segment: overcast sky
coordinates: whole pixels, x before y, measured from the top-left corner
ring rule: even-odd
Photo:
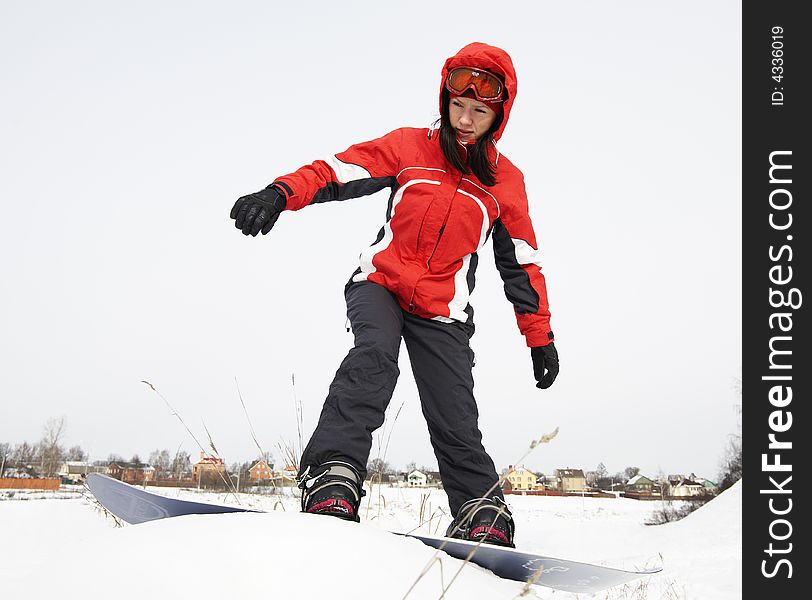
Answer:
[[[471,40],[502,46],[511,54],[518,73],[518,96],[500,148],[523,172],[544,264],[562,372],[552,389],[535,389],[530,356],[503,292],[489,245],[481,256],[476,293],[475,378],[484,442],[500,469],[518,461],[532,440],[558,426],[561,434],[523,461],[532,470],[639,466],[645,474],[693,472],[714,478],[730,436],[738,431],[736,379],[741,375],[741,14],[738,2],[341,2],[141,2],[137,3],[4,1],[0,7],[0,286],[0,443],[37,442],[48,417],[66,416],[66,445],[79,444],[94,457],[147,455],[156,448],[199,453],[194,440],[143,380],[150,381],[205,443],[204,422],[226,462],[249,460],[257,454],[237,392],[237,381],[261,445],[279,457],[278,443],[298,444],[293,391],[302,405],[305,438],[313,430],[332,376],[353,341],[345,329],[344,284],[384,220],[387,193],[285,213],[269,236],[245,239],[227,216],[235,199],[300,166],[402,126],[426,127],[438,117],[439,71],[445,59]],[[400,379],[381,441],[372,448],[395,466],[435,464],[404,347]]]

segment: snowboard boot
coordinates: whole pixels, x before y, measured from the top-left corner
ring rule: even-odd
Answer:
[[[446,531],[446,537],[485,543],[514,548],[514,534],[515,528],[511,513],[504,501],[498,497],[491,498],[478,498],[470,500],[463,504],[454,520]]]
[[[357,470],[348,463],[337,461],[330,461],[316,467],[308,467],[299,480],[298,488],[302,489],[301,502],[302,512],[329,515],[356,522],[360,521],[359,510],[361,499],[365,494],[362,485],[362,479]]]

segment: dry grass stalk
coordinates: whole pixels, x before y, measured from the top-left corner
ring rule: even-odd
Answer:
[[[367,519],[369,519],[369,513],[371,509],[371,502],[374,491],[375,480],[377,477],[378,483],[378,514],[375,516],[380,517],[380,511],[381,485],[382,477],[380,473],[374,473],[367,481],[369,484],[369,493],[367,496],[367,507],[365,517]]]
[[[237,503],[241,505],[240,499],[234,486],[230,479],[225,477],[225,473],[218,470],[218,474],[225,485],[227,490],[234,496]],[[210,447],[214,454],[213,455],[224,463],[225,462],[220,455],[214,443],[210,433],[204,422],[203,423],[203,427],[206,432]]]
[[[197,445],[201,452],[206,453],[206,451],[203,446],[176,410],[171,405],[168,401],[155,387],[155,386],[146,380],[142,380],[142,382],[150,387],[163,401],[170,411],[181,423]],[[241,504],[239,498],[233,489],[230,481],[227,481],[222,472],[220,476],[223,480],[227,488],[233,493],[238,504]],[[210,445],[217,455],[216,449],[210,435],[206,429]],[[220,459],[219,455],[216,456]]]
[[[558,426],[551,432],[543,435],[537,440],[532,440],[527,451],[517,460],[512,464],[521,464],[539,445],[548,443],[556,437],[559,431]],[[460,573],[470,562],[470,561],[483,541],[479,541],[472,549],[460,567],[454,575],[448,585],[443,588],[441,598],[445,598],[445,593],[449,590]],[[499,477],[496,483],[486,492],[481,500],[469,508],[463,519],[478,509],[489,495],[503,484],[507,477],[507,473]],[[425,568],[418,576],[416,580],[409,589],[404,598],[408,596],[418,582],[428,571]],[[437,558],[444,549],[448,542],[444,542],[435,552],[430,562]],[[500,516],[499,511],[491,525],[495,524],[496,519]]]
[[[303,435],[303,428],[302,407],[301,403],[298,399],[295,386],[295,374],[291,374],[291,378],[297,429],[297,442],[293,443],[283,440],[277,445],[284,463],[290,466],[298,473],[301,469],[300,460],[304,450]]]
[[[300,455],[304,447],[303,440],[303,426],[302,405],[297,396],[295,385],[295,373],[291,373],[291,378],[294,402],[294,407],[296,412],[297,430]]]
[[[388,433],[387,440],[383,448],[383,456],[381,456],[381,440],[386,430],[388,419],[385,419],[384,423],[380,429],[377,438],[377,443],[378,451],[377,458],[381,464],[385,464],[385,459],[387,455],[389,444],[393,432],[399,416],[405,404],[405,400],[397,410]],[[380,517],[381,501],[382,473],[374,473],[368,480],[370,483],[370,492],[367,504],[367,518],[371,504],[371,496],[374,491],[374,482],[376,475],[379,485],[378,489],[379,503],[379,508],[377,516]],[[385,510],[385,498],[383,505]]]
[[[431,515],[428,520],[429,530],[433,535],[437,535],[439,533],[439,529],[442,522],[440,515],[451,518],[449,514],[441,507],[437,507]],[[433,533],[431,530],[431,523],[435,521],[436,518],[436,523]]]
[[[264,459],[267,455],[262,448],[256,436],[251,419],[247,410],[239,385],[237,378],[235,376],[235,383],[239,399],[243,409],[244,414],[248,423],[250,433],[253,440],[260,453],[259,456]],[[271,482],[273,489],[272,493],[276,493],[276,484],[272,477]]]
[[[532,589],[531,585],[537,584],[543,572],[544,568],[542,564],[539,568],[535,570],[532,576],[524,583],[522,588],[520,592],[516,597],[524,597],[531,593]]]
[[[405,400],[397,410],[390,429],[388,434],[386,443],[384,447],[383,458],[384,462],[388,453],[388,449],[391,438],[393,432],[399,416],[405,404]]]
[[[409,596],[419,582],[431,569],[435,563],[439,565],[440,575],[440,582],[441,588],[445,589],[444,578],[443,564],[440,556],[436,553],[434,557],[430,560],[419,575],[412,584],[403,597],[404,600]]]
[[[420,525],[418,527],[423,524],[425,515],[427,511],[428,500],[430,493],[428,494],[421,494],[419,513],[419,521]],[[430,512],[430,504],[428,509]]]
[[[86,483],[83,486],[82,498],[105,518],[109,518],[113,523],[115,527],[120,528],[124,526],[122,520],[112,513],[98,501],[89,489]]]
[[[300,469],[300,454],[293,445],[289,442],[282,440],[277,446],[277,447],[284,462],[298,472]]]
[[[190,429],[176,410],[171,405],[165,397],[148,381],[142,380],[142,382],[150,387],[163,401],[170,411],[170,413],[178,419],[195,442],[202,452],[206,452],[205,451],[202,445]]]

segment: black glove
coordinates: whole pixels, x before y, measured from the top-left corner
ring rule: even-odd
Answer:
[[[235,220],[235,225],[245,235],[255,236],[261,231],[263,235],[267,234],[276,222],[286,205],[286,197],[272,185],[260,191],[239,198],[232,209],[229,217]]]
[[[542,389],[549,388],[555,380],[559,371],[559,361],[558,354],[553,342],[545,346],[535,347],[531,348],[531,354],[535,378],[537,382],[536,387]]]

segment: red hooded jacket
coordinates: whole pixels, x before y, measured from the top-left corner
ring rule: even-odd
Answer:
[[[360,254],[360,266],[351,279],[356,282],[366,280],[381,284],[393,293],[403,309],[421,317],[443,321],[472,321],[474,311],[468,301],[474,288],[478,253],[492,236],[496,264],[504,283],[505,294],[514,307],[519,328],[529,347],[543,346],[553,341],[544,276],[541,271],[540,255],[530,217],[522,172],[497,150],[495,143],[502,135],[517,91],[516,77],[511,58],[503,50],[481,43],[471,43],[447,60],[442,71],[441,87],[450,69],[459,66],[478,67],[503,76],[508,96],[503,104],[504,118],[495,134],[490,156],[496,167],[496,185],[487,188],[471,173],[462,174],[447,162],[440,145],[438,129],[399,128],[381,138],[357,144],[327,160],[319,160],[273,182],[286,193],[286,210],[298,210],[308,205],[363,196],[391,187],[384,225],[373,243]]]

